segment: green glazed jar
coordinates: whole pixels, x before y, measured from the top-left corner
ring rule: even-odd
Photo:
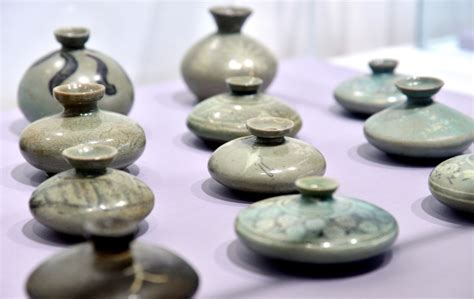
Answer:
[[[243,210],[239,213],[235,222],[235,230],[240,240],[250,249],[263,256],[289,261],[324,264],[353,262],[376,256],[389,249],[394,242],[398,234],[398,225],[393,216],[384,210],[367,202],[352,198],[332,195],[339,185],[334,180],[324,177],[307,177],[296,180],[296,186],[301,194],[275,197],[256,202]]]
[[[429,177],[429,188],[434,197],[444,204],[454,209],[464,212],[474,213],[474,154],[465,154],[448,159],[437,166],[431,173]]]
[[[290,119],[295,123],[288,136],[295,136],[302,126],[302,121],[300,115],[294,110],[274,97],[258,92],[263,81],[259,78],[245,76],[243,77],[233,77],[226,80],[231,93],[225,93],[214,96],[198,104],[192,111],[188,117],[187,122],[188,128],[196,135],[205,140],[218,143],[223,143],[239,137],[248,136],[249,132],[246,126],[246,121],[252,118],[270,116]]]
[[[396,82],[396,87],[408,97],[407,101],[390,107],[369,117],[364,124],[364,133],[369,143],[380,150],[393,155],[415,158],[445,158],[460,154],[470,146],[474,138],[474,123],[472,118],[433,100],[432,96],[438,92],[443,85],[441,80],[429,77],[410,77]]]
[[[343,82],[335,89],[334,96],[337,102],[346,109],[352,113],[370,115],[380,111],[394,104],[400,103],[406,100],[406,96],[397,89],[393,83],[407,76],[394,74],[394,71],[399,62],[391,59],[379,59],[368,62],[372,71],[372,75],[359,76]]]
[[[159,299],[176,298],[190,298],[197,290],[199,281],[197,273],[186,261],[173,253],[163,248],[139,242],[133,242],[138,227],[136,223],[127,221],[120,218],[94,220],[86,224],[85,230],[90,241],[85,243],[73,246],[53,256],[38,266],[29,276],[26,285],[27,294],[31,298],[65,298],[76,299],[89,298],[93,299],[114,298],[155,298]]]
[[[326,169],[326,162],[322,154],[311,145],[297,139],[285,136],[292,130],[293,122],[287,119],[271,117],[264,117],[260,118],[254,118],[247,121],[247,127],[252,135],[235,139],[224,144],[215,151],[208,162],[208,170],[214,180],[232,189],[243,191],[259,193],[289,193],[295,191],[294,181],[298,178],[310,175],[323,175]]]

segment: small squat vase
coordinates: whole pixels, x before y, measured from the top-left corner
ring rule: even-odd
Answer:
[[[89,30],[81,27],[67,27],[57,29],[54,34],[58,42],[62,45],[61,49],[48,54],[37,61],[26,71],[20,83],[18,93],[18,105],[25,116],[31,123],[43,117],[61,113],[62,107],[53,97],[53,88],[59,85],[74,83],[98,83],[105,86],[105,97],[98,106],[102,109],[123,114],[128,114],[132,107],[134,96],[132,83],[123,69],[115,60],[100,52],[85,48],[85,44],[89,38]]]
[[[334,180],[324,177],[305,177],[296,181],[296,185],[301,194],[280,196],[267,199],[252,204],[239,213],[235,222],[235,230],[240,240],[250,249],[263,256],[290,261],[323,264],[354,262],[376,256],[389,249],[394,242],[398,234],[398,225],[393,216],[384,210],[367,202],[352,198],[332,195],[339,185]]]
[[[285,136],[293,128],[293,122],[287,119],[271,117],[263,117],[261,118],[254,118],[247,121],[247,126],[252,136],[241,137],[228,142],[218,148],[211,157],[208,163],[208,169],[213,179],[229,188],[242,191],[260,193],[290,193],[295,191],[294,181],[298,178],[310,175],[323,175],[326,168],[326,162],[322,154],[314,147],[300,140]]]
[[[400,103],[406,100],[406,96],[397,89],[394,83],[407,76],[395,74],[394,71],[399,61],[389,59],[382,59],[378,60],[373,60],[368,63],[372,71],[372,75],[365,75],[356,77],[343,82],[335,88],[334,96],[337,102],[346,109],[352,113],[368,115],[378,112],[394,104]]]
[[[29,204],[31,212],[37,221],[55,231],[62,233],[74,235],[83,235],[84,224],[91,219],[121,218],[132,221],[141,221],[150,213],[154,205],[154,196],[149,187],[136,177],[123,171],[107,168],[117,154],[117,150],[111,146],[103,145],[80,145],[63,150],[63,157],[75,168],[60,173],[48,179],[37,187],[31,196]]]
[[[81,144],[101,144],[113,146],[118,150],[117,156],[113,161],[110,167],[122,169],[130,165],[141,156],[144,150],[146,141],[144,131],[136,122],[125,116],[117,113],[103,111],[97,108],[97,103],[104,95],[106,89],[103,85],[91,83],[85,84],[72,84],[57,86],[53,91],[55,97],[64,107],[64,111],[59,114],[41,119],[31,124],[22,131],[20,139],[20,149],[23,156],[31,165],[48,173],[52,174],[69,169],[70,165],[63,158],[61,154],[66,148]]]
[[[444,204],[452,208],[462,212],[467,212],[474,213],[474,154],[465,154],[448,159],[437,166],[432,172],[429,177],[429,188],[434,197]]]
[[[176,298],[190,298],[197,290],[199,281],[197,273],[186,261],[173,253],[163,248],[139,242],[133,240],[138,228],[137,224],[118,218],[97,220],[87,223],[85,231],[91,241],[73,246],[51,257],[36,268],[29,276],[26,285],[26,291],[30,298],[67,298],[76,299],[89,298],[93,299],[112,298],[155,298],[159,299]]]
[[[241,33],[241,28],[252,11],[248,8],[238,7],[214,7],[209,10],[217,23],[218,31],[206,37],[193,46],[185,55],[181,65],[181,73],[186,84],[199,100],[202,100],[226,91],[225,79],[235,76],[256,76],[262,78],[264,83],[262,87],[263,91],[270,85],[277,71],[277,62],[275,57],[268,49],[252,38]]]
[[[428,77],[410,77],[396,82],[396,87],[408,97],[407,101],[390,107],[369,117],[364,124],[364,133],[369,143],[380,150],[393,155],[414,158],[442,158],[451,157],[461,153],[469,147],[474,138],[474,123],[472,118],[433,100],[432,96],[438,92],[444,83],[440,79]]]
[[[248,136],[249,132],[246,126],[246,121],[252,118],[259,117],[266,117],[270,116],[291,119],[294,123],[294,128],[289,132],[289,136],[294,136],[302,128],[302,121],[300,115],[294,110],[274,97],[258,92],[262,82],[260,78],[244,76],[242,77],[233,77],[226,80],[230,91],[229,93],[225,93],[214,96],[198,104],[192,111],[188,117],[187,122],[188,128],[196,135],[205,140],[218,143],[223,143],[239,137]]]

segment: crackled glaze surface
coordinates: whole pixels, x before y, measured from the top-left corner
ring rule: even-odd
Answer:
[[[356,261],[374,256],[388,249],[394,242],[398,233],[398,227],[394,217],[384,210],[364,201],[340,196],[330,196],[322,199],[317,196],[305,196],[300,194],[275,197],[254,203],[239,213],[235,223],[235,229],[240,239],[250,248],[263,255],[293,261],[323,263],[332,263]]]
[[[132,83],[126,73],[116,61],[102,53],[94,50],[84,48],[84,44],[88,39],[78,35],[79,43],[73,48],[63,45],[62,49],[50,53],[37,60],[25,73],[20,83],[18,93],[18,103],[21,110],[27,119],[32,122],[41,118],[61,112],[62,106],[54,99],[52,90],[55,86],[72,83],[99,83],[107,86],[105,96],[99,105],[99,108],[123,114],[128,114],[132,107],[134,96]],[[56,31],[56,35],[60,34],[65,36],[81,29],[85,34],[89,34],[86,28],[63,28]],[[67,40],[62,43],[72,42]],[[68,38],[74,39],[73,35]]]
[[[461,211],[474,212],[474,154],[467,154],[454,157],[443,162],[434,169],[430,175],[429,180],[429,184],[430,190],[434,197],[446,205]]]
[[[240,8],[229,7],[226,14],[211,8],[211,12],[215,18],[218,25],[218,31],[206,37],[193,46],[185,55],[181,65],[181,72],[184,80],[191,91],[196,95],[199,101],[227,91],[225,80],[230,77],[237,76],[256,76],[262,78],[264,82],[262,89],[264,90],[270,85],[277,71],[277,61],[273,54],[264,46],[249,36],[240,33],[240,28],[251,11],[248,11],[240,15],[235,11]],[[229,28],[223,28],[226,22],[231,23],[234,30],[229,30]]]

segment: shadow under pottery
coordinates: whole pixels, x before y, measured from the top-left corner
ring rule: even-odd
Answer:
[[[244,245],[238,240],[233,240],[227,247],[227,257],[233,264],[248,271],[267,276],[280,277],[292,277],[316,279],[335,279],[362,275],[380,268],[388,264],[392,257],[392,252],[388,251],[380,255],[364,260],[355,262],[336,264],[316,264],[297,262],[292,262],[265,257],[253,252]]]
[[[454,224],[462,226],[474,226],[474,213],[466,213],[452,209],[440,202],[433,196],[429,195],[414,202],[412,206],[412,211],[419,217],[430,222],[437,224],[441,222]]]
[[[140,168],[135,164],[133,164],[127,167],[128,168],[122,169],[122,170],[127,173],[134,176],[138,176],[140,172]]]
[[[10,174],[16,181],[22,184],[30,186],[36,187],[49,178],[47,173],[34,167],[27,163],[22,163],[13,168]]]
[[[263,194],[244,192],[230,189],[219,183],[211,178],[209,178],[201,182],[201,189],[207,196],[217,200],[218,201],[223,201],[233,203],[245,204],[249,204],[258,201],[271,197],[278,196],[278,194]]]
[[[181,106],[190,107],[192,107],[199,103],[199,102],[194,94],[187,90],[181,90],[183,91],[179,91],[172,94],[172,98],[173,102],[177,103]]]
[[[22,119],[18,119],[12,122],[9,127],[10,132],[11,132],[17,136],[20,136],[23,130],[30,124],[25,118],[20,118]]]
[[[202,139],[194,135],[194,134],[190,132],[186,132],[181,135],[181,136],[178,142],[180,142],[186,146],[193,149],[197,149],[203,151],[212,152],[218,148],[218,147],[223,144],[213,142],[205,141]]]
[[[365,121],[370,115],[359,113],[350,112],[339,105],[335,104],[332,104],[328,109],[329,112],[334,115],[338,117],[360,121]]]

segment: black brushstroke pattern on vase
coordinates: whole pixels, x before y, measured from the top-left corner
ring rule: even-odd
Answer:
[[[116,94],[117,90],[115,85],[108,82],[107,77],[108,73],[108,69],[107,66],[102,60],[95,56],[91,54],[87,54],[87,57],[88,56],[96,61],[97,65],[97,72],[100,76],[100,80],[96,80],[96,82],[105,86],[105,93],[108,95],[112,95]]]
[[[65,59],[65,63],[61,70],[56,73],[50,80],[48,85],[51,96],[53,88],[61,84],[75,72],[78,68],[78,63],[76,59],[75,59],[73,55],[65,51],[61,51],[60,56]]]

